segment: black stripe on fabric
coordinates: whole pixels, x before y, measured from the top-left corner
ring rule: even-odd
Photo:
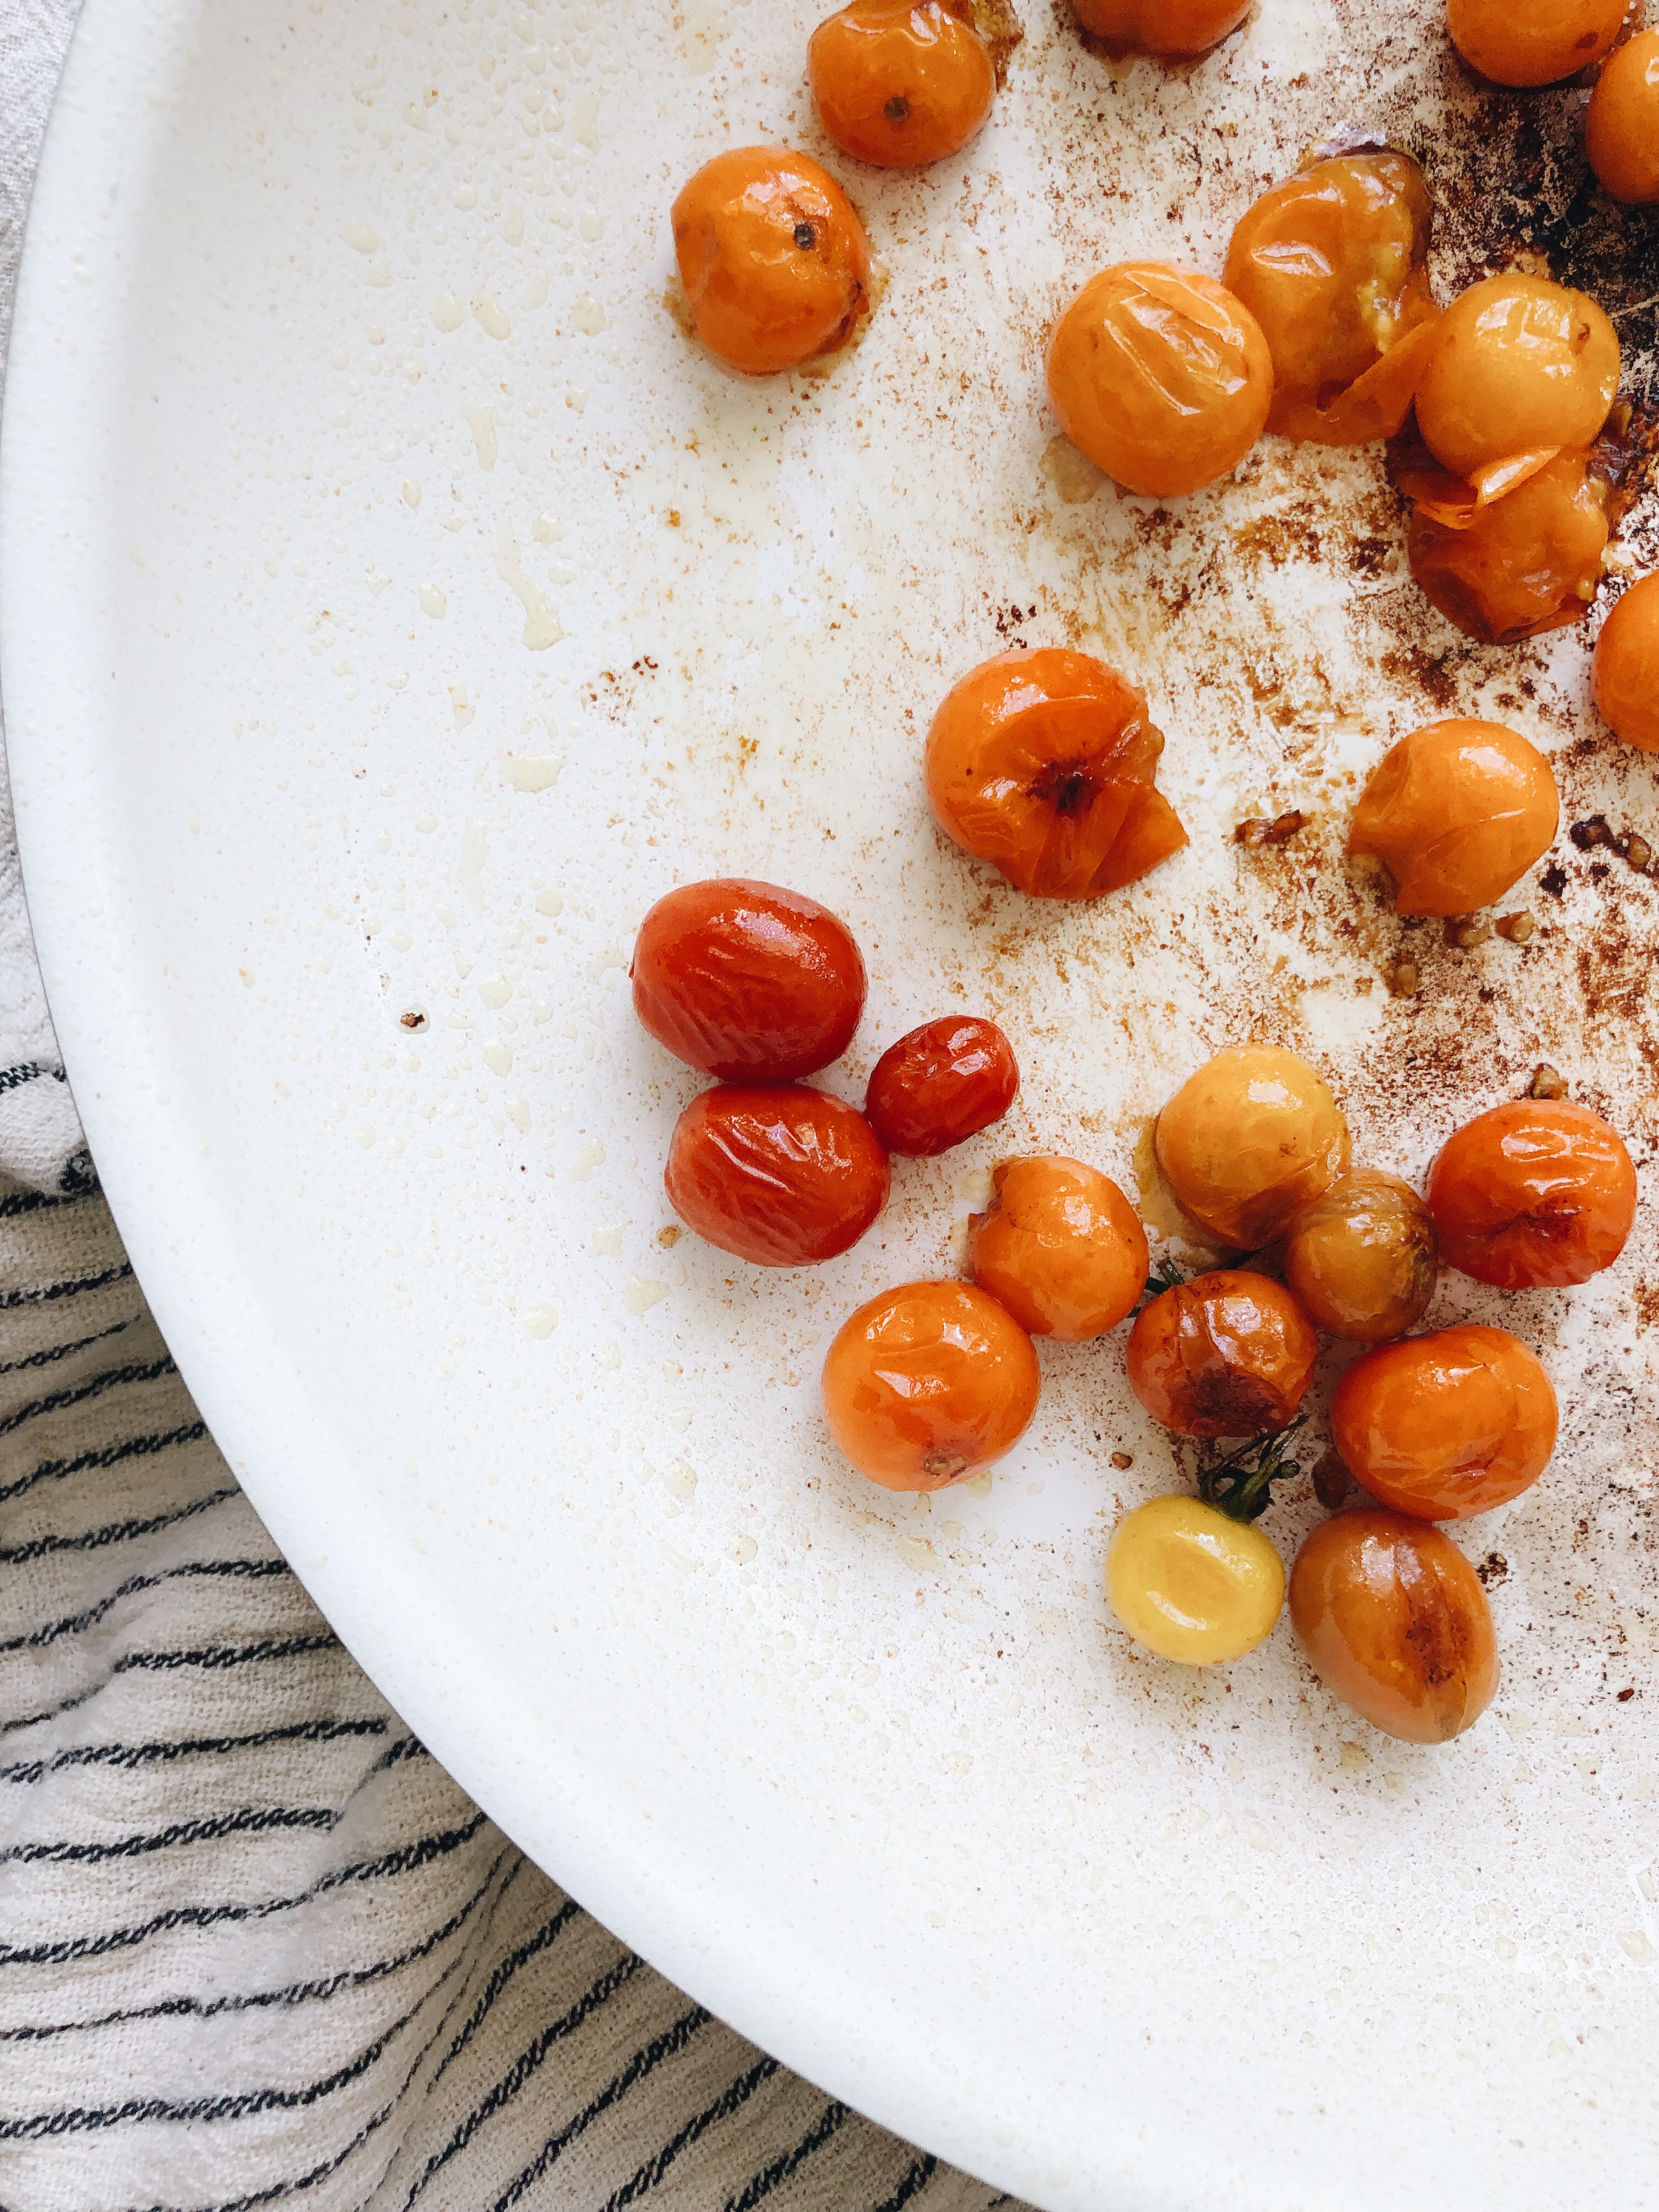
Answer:
[[[8,1435],[30,1420],[87,1402],[109,1390],[130,1382],[152,1381],[178,1371],[171,1356],[165,1355],[149,1364],[132,1364],[103,1371],[77,1385],[51,1393],[27,1402],[0,1419],[0,1437]]]
[[[850,2116],[850,2107],[836,2100],[828,2105],[814,2125],[793,2149],[782,2154],[756,2173],[741,2191],[727,2199],[722,2212],[750,2212],[836,2134]]]
[[[49,1759],[21,1761],[0,1769],[0,1782],[32,1784],[68,1767],[97,1765],[129,1768],[191,1756],[222,1755],[292,1741],[330,1741],[345,1737],[385,1735],[389,1722],[380,1716],[348,1720],[315,1719],[234,1736],[155,1740],[133,1745],[118,1742],[66,1747]]]
[[[765,2057],[731,2083],[718,2099],[682,2127],[668,2143],[607,2199],[602,2212],[618,2212],[654,2187],[683,2150],[697,2142],[709,2129],[735,2113],[764,2081],[780,2070],[778,2061]]]
[[[938,2170],[939,2160],[933,2154],[925,2154],[918,2158],[901,2179],[895,2191],[877,2209],[875,2212],[901,2212],[930,2182]]]
[[[434,2177],[467,2146],[484,2122],[513,2101],[557,2044],[568,2038],[640,1970],[643,1962],[634,1954],[623,1953],[563,2016],[547,2027],[521,2054],[478,2105],[458,2124],[442,2149],[430,2156],[404,2203],[407,2212]]]
[[[99,2030],[145,2020],[175,2017],[208,2020],[226,2014],[281,2008],[294,2008],[308,2002],[325,2002],[342,1990],[366,1986],[386,1978],[424,1958],[462,1929],[487,1895],[508,1854],[508,1846],[494,1861],[483,1883],[440,1927],[398,1954],[313,1981],[293,1983],[277,1990],[230,1995],[211,1999],[176,1996],[82,2021],[21,2026],[0,2030],[0,2043],[45,2041],[65,2034]],[[526,1863],[521,1856],[501,1890],[503,1896]]]
[[[142,1520],[127,1520],[70,1536],[46,1535],[16,1546],[0,1547],[0,1565],[21,1565],[56,1553],[96,1550],[154,1534],[186,1521],[240,1493],[239,1486],[233,1483],[221,1487],[168,1512]],[[205,1434],[204,1425],[197,1424],[196,1433]]]
[[[343,1650],[331,1632],[326,1631],[241,1647],[205,1647],[191,1650],[124,1653],[98,1680],[62,1699],[56,1706],[0,1724],[0,1739],[46,1723],[96,1698],[118,1675],[135,1671],[167,1671],[196,1664],[212,1670],[295,1656],[310,1651]]]
[[[0,1297],[0,1310],[15,1310],[32,1305],[47,1304],[100,1288],[132,1277],[131,1262],[124,1262],[92,1277],[60,1282],[40,1288],[10,1291]]]
[[[33,1080],[47,1078],[66,1083],[66,1073],[61,1066],[33,1061],[15,1064],[0,1072],[0,1094],[22,1086]]]
[[[491,2208],[491,2212],[508,2212],[592,2123],[621,2102],[629,2091],[666,2058],[677,2055],[712,2017],[703,2008],[696,2006],[632,2057],[625,2067],[561,2130],[546,2142],[538,2157],[522,2170]]]
[[[17,1360],[0,1364],[0,1376],[52,1364],[127,1330],[135,1324],[129,1318],[82,1339],[44,1347]]]
[[[91,1469],[106,1470],[136,1457],[143,1457],[204,1438],[207,1433],[205,1424],[198,1420],[173,1431],[125,1439],[121,1443],[88,1451],[69,1459],[43,1462],[32,1473],[0,1489],[0,1503],[9,1502],[43,1481],[64,1479]]]
[[[290,1577],[293,1572],[284,1559],[274,1558],[255,1560],[240,1559],[186,1562],[159,1573],[131,1576],[85,1611],[45,1624],[27,1634],[0,1640],[0,1656],[23,1648],[38,1649],[68,1636],[80,1633],[102,1620],[118,1601],[129,1595],[161,1587],[176,1580],[198,1578],[274,1579]]]
[[[66,1964],[131,1948],[174,1928],[202,1929],[259,1920],[297,1907],[349,1884],[381,1880],[423,1867],[466,1845],[487,1824],[487,1815],[476,1810],[471,1819],[456,1827],[438,1831],[386,1854],[325,1873],[301,1892],[249,1905],[234,1904],[174,1907],[156,1914],[146,1921],[94,1936],[80,1936],[28,1946],[15,1946],[0,1941],[0,1966]]]
[[[0,1219],[13,1218],[45,1209],[54,1209],[77,1203],[83,1194],[45,1193],[24,1190],[12,1193],[0,1199]]]
[[[155,1852],[236,1835],[305,1829],[331,1833],[344,1814],[331,1807],[244,1807],[228,1813],[174,1823],[161,1831],[134,1834],[108,1842],[81,1841],[31,1842],[0,1849],[0,1863],[47,1863],[94,1864],[150,1856]]]
[[[430,2079],[428,2094],[470,2043],[503,1990],[522,1966],[544,1951],[580,1912],[573,1900],[568,1899],[523,1943],[495,1966],[483,1991]]]

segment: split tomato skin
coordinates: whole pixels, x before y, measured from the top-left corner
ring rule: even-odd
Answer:
[[[839,1448],[860,1473],[892,1492],[927,1492],[946,1486],[1002,1458],[1018,1442],[1036,1410],[1042,1378],[1030,1336],[998,1302],[973,1285],[952,1280],[905,1284],[871,1299],[848,1317],[831,1344],[823,1370],[822,1390],[826,1421]]]
[[[1001,1030],[987,1019],[947,1016],[913,1029],[882,1055],[871,1076],[865,1111],[887,1152],[917,1158],[936,1157],[1004,1118],[1018,1093],[1021,1077],[1012,1048]]]
[[[1095,898],[1137,879],[1187,843],[1186,831],[1152,781],[1165,740],[1151,721],[1145,694],[1100,660],[1065,647],[1003,653],[975,668],[951,689],[935,714],[926,746],[925,771],[929,799],[942,829],[962,848],[995,866],[1017,888],[1032,896],[1064,899]]]
[[[1586,1281],[1619,1258],[1633,1225],[1638,1193],[1635,1169],[1623,1139],[1597,1113],[1567,1100],[1523,1100],[1507,1103],[1475,1117],[1449,1137],[1430,1170],[1427,1201],[1447,1263],[1475,1279],[1505,1290],[1571,1285]]]
[[[756,1265],[785,1267],[817,1264],[848,1250],[872,1226],[885,1201],[890,1181],[887,1156],[864,1115],[832,1095],[805,1085],[718,1085],[698,1095],[683,1111],[672,1138],[665,1178],[666,1192],[676,1212],[703,1240]]]
[[[1416,392],[1417,424],[1428,447],[1446,471],[1466,478],[1508,457],[1550,447],[1589,447],[1602,429],[1618,392],[1621,361],[1618,336],[1609,318],[1589,295],[1535,276],[1513,271],[1483,280],[1460,295],[1441,319]]]
[[[630,970],[635,1012],[646,1030],[677,1059],[725,1082],[790,1082],[829,1065],[846,1050],[866,1003],[866,976],[857,944],[844,923],[814,900],[778,886],[744,878],[717,878],[678,887],[650,908],[638,933]]]
[[[1178,1433],[1207,1438],[1242,1437],[1282,1429],[1294,1419],[1311,1380],[1319,1350],[1317,1337],[1291,1292],[1273,1279],[1243,1270],[1220,1270],[1194,1278],[1162,1293],[1142,1310],[1130,1334],[1126,1358],[1131,1389],[1154,1420]]]
[[[1437,1528],[1386,1510],[1360,1510],[1342,1513],[1315,1527],[1301,1547],[1290,1575],[1289,1605],[1293,1630],[1306,1657],[1326,1687],[1377,1729],[1401,1741],[1428,1745],[1449,1741],[1474,1724],[1495,1696],[1500,1673],[1490,1610],[1479,1578],[1463,1554]]]
[[[1334,1447],[1353,1476],[1383,1505],[1408,1516],[1428,1521],[1457,1520],[1489,1510],[1519,1495],[1538,1480],[1553,1451],[1559,1418],[1554,1390],[1538,1360],[1519,1340],[1503,1329],[1467,1323],[1382,1346],[1357,1359],[1343,1374],[1334,1395],[1330,1421]]]

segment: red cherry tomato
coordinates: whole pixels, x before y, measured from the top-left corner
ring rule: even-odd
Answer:
[[[1000,1028],[981,1018],[948,1017],[921,1025],[906,1035],[882,1055],[871,1076],[865,1112],[887,1151],[913,1157],[933,1157],[1002,1119],[1019,1090],[1019,1071],[1012,1047]]]
[[[685,1223],[711,1244],[761,1266],[794,1267],[821,1261],[849,1249],[873,1223],[888,1194],[890,1171],[886,1154],[862,1113],[825,1092],[799,1085],[719,1085],[699,1095],[684,1109],[673,1132],[665,1178],[669,1200]]]
[[[1447,1263],[1478,1280],[1504,1289],[1580,1284],[1616,1261],[1632,1228],[1637,1199],[1636,1171],[1622,1138],[1594,1111],[1570,1102],[1528,1099],[1503,1104],[1476,1117],[1449,1137],[1431,1170],[1426,1199]]]
[[[856,943],[842,921],[811,899],[777,886],[747,879],[721,878],[681,886],[654,904],[640,927],[630,970],[635,1009],[643,1026],[666,1049],[692,1066],[726,1081],[787,1082],[817,1070],[841,1056],[856,1029],[866,995],[866,972]]]

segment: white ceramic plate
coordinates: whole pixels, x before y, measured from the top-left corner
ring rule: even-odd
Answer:
[[[1376,978],[1399,933],[1337,860],[1346,797],[1387,738],[1455,700],[1500,713],[1556,754],[1571,812],[1636,821],[1646,792],[1586,711],[1582,639],[1542,652],[1462,652],[1406,582],[1379,459],[1263,448],[1237,483],[1166,511],[1119,498],[1068,461],[1040,395],[1041,337],[1071,283],[1131,252],[1218,264],[1237,212],[1334,125],[1380,120],[1440,149],[1478,111],[1444,70],[1434,14],[1279,0],[1199,70],[1109,69],[1040,6],[994,123],[967,157],[914,179],[846,173],[891,278],[864,343],[823,376],[739,383],[691,349],[666,307],[669,199],[691,166],[732,140],[817,139],[799,82],[808,12],[759,0],[628,6],[90,0],[40,180],[6,408],[3,642],[10,741],[33,906],[75,1090],[137,1268],[218,1441],[328,1616],[434,1752],[532,1852],[629,1942],[775,2052],[890,2125],[1048,2208],[1210,2208],[1626,2203],[1656,2145],[1655,1389],[1638,1297],[1653,1228],[1590,1290],[1503,1303],[1449,1282],[1438,1314],[1503,1312],[1542,1350],[1567,1407],[1558,1463],[1531,1496],[1462,1534],[1491,1571],[1507,1681],[1492,1715],[1451,1750],[1394,1745],[1324,1697],[1280,1632],[1228,1674],[1195,1676],[1139,1659],[1105,1617],[1099,1569],[1119,1507],[1186,1478],[1126,1397],[1119,1345],[1048,1352],[1040,1420],[988,1492],[892,1502],[836,1462],[814,1409],[823,1341],[862,1295],[951,1265],[952,1230],[998,1148],[1068,1148],[1134,1185],[1146,1116],[1206,1052],[1261,1028],[1330,1067],[1369,1158],[1413,1171],[1448,1127],[1550,1059],[1650,1148],[1645,884],[1564,847],[1565,894],[1517,893],[1548,927],[1457,963],[1421,932],[1422,1000],[1397,1006]],[[854,922],[873,977],[866,1028],[831,1084],[854,1095],[881,1046],[938,1010],[990,1010],[1017,1039],[1026,1089],[1008,1127],[937,1165],[902,1164],[878,1231],[820,1274],[752,1273],[672,1232],[659,1163],[690,1079],[635,1031],[624,967],[638,915],[675,880],[734,869],[802,886]],[[942,846],[921,803],[919,739],[944,684],[1012,637],[1091,644],[1149,684],[1191,851],[1099,909],[1029,904]],[[1242,859],[1229,834],[1242,813],[1297,804],[1316,821],[1285,854]],[[1293,1498],[1267,1523],[1288,1553],[1315,1509]]]

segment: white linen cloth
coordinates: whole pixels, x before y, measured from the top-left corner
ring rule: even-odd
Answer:
[[[236,2212],[291,2202],[314,2210],[608,2212],[645,2201],[665,2212],[986,2212],[1014,2201],[939,2164],[791,2075],[656,1975],[532,1866],[431,1759],[337,1642],[276,1550],[209,1437],[150,1316],[94,1177],[40,988],[6,798],[0,817],[0,2204],[9,2212]],[[74,13],[70,0],[0,0],[0,367],[30,179]]]

